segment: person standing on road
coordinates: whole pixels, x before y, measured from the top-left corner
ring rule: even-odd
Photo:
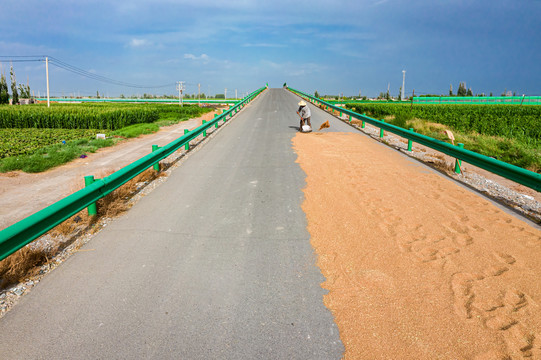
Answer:
[[[297,112],[301,118],[300,123],[300,129],[298,130],[302,131],[302,127],[306,121],[308,127],[309,125],[311,129],[311,123],[310,119],[311,117],[311,113],[309,108],[304,100],[302,100],[298,103],[299,107],[299,108]]]

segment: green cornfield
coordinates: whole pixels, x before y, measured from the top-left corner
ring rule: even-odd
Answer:
[[[159,113],[154,107],[138,106],[128,106],[88,105],[56,104],[50,108],[42,105],[16,106],[4,106],[0,107],[0,128],[8,128],[69,129],[104,129],[113,130],[137,123],[146,123],[155,121],[159,118]]]
[[[365,113],[370,116],[380,119],[390,115],[401,116],[408,118],[416,118],[446,125],[455,130],[469,133],[473,132],[481,134],[520,140],[525,143],[536,144],[541,143],[541,107],[522,107],[518,105],[420,105],[414,104],[412,108],[409,104],[365,104],[353,103],[345,106],[359,113]]]

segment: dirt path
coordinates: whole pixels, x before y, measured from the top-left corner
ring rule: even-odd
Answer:
[[[481,197],[430,171],[421,165],[360,134],[328,133],[298,134],[293,141],[300,165],[307,175],[303,208],[307,216],[311,241],[318,256],[318,264],[327,280],[321,285],[330,291],[323,300],[335,317],[346,352],[345,359],[541,359],[541,231],[510,215]]]
[[[93,175],[100,177],[123,167],[149,153],[153,144],[163,146],[184,134],[184,129],[192,129],[201,125],[202,120],[209,120],[213,118],[215,112],[209,112],[201,117],[182,122],[178,124],[162,128],[156,133],[125,141],[113,147],[103,148],[83,159],[77,159],[67,164],[42,173],[30,174],[19,171],[5,174],[0,173],[0,229],[3,229],[40,210],[81,188],[84,183],[84,176]]]

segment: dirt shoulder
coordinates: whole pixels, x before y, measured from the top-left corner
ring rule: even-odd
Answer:
[[[69,163],[42,173],[34,174],[25,173],[20,171],[0,174],[0,229],[3,229],[44,208],[82,188],[84,183],[84,175],[94,175],[98,178],[115,171],[150,153],[153,144],[163,146],[184,134],[184,129],[192,129],[201,125],[203,120],[211,120],[216,112],[209,112],[201,117],[182,122],[178,124],[162,128],[156,133],[124,141],[112,147],[103,148],[83,159],[77,159]]]
[[[512,216],[482,197],[427,169],[416,161],[402,156],[394,150],[359,134],[330,133],[298,134],[293,141],[300,165],[307,175],[303,209],[306,213],[311,240],[318,257],[317,263],[327,280],[321,285],[330,291],[323,301],[333,314],[346,350],[345,359],[470,359],[541,358],[541,287],[538,280],[541,276],[541,231]]]

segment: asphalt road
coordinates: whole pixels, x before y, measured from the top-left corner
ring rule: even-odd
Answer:
[[[305,175],[297,164],[291,142],[299,123],[296,113],[298,97],[282,89],[270,89],[250,104],[207,144],[188,158],[165,182],[101,232],[79,252],[46,277],[11,311],[0,321],[0,357],[7,359],[91,359],[106,358],[125,359],[146,358],[169,359],[339,359],[344,351],[331,314],[323,305],[322,277],[306,229],[306,219],[301,207]],[[323,131],[351,131],[350,127],[312,106],[313,126],[316,130],[328,118],[332,127]]]

